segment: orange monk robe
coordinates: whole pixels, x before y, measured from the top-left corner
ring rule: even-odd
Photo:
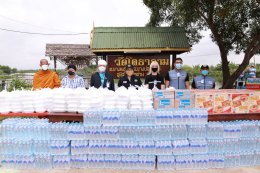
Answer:
[[[44,88],[51,88],[51,89],[60,87],[61,83],[59,78],[56,72],[49,70],[43,71],[45,70],[41,70],[36,73],[35,74],[33,80],[33,88],[34,90]]]

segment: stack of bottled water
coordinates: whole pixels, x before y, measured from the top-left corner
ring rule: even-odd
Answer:
[[[223,168],[260,165],[260,121],[211,122],[207,123],[207,112],[203,109],[167,109],[161,110],[135,111],[131,110],[107,110],[102,112],[97,110],[93,110],[85,112],[84,117],[84,123],[50,123],[45,119],[25,119],[19,118],[7,119],[0,123],[0,154],[1,164],[4,168],[21,169],[59,169],[82,168],[101,168],[124,169],[138,169],[151,170],[155,169],[164,170],[174,170],[197,169]]]

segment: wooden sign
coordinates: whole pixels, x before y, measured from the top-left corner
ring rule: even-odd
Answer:
[[[125,66],[129,64],[133,65],[135,74],[136,75],[142,78],[146,78],[145,77],[149,71],[149,68],[152,61],[156,61],[159,63],[160,67],[160,72],[164,77],[166,74],[170,69],[170,56],[168,55],[162,55],[158,54],[160,55],[135,55],[123,56],[117,55],[109,56],[107,57],[108,67],[107,69],[108,73],[112,74],[114,78],[119,78],[125,74]]]

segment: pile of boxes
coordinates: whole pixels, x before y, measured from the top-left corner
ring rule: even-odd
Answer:
[[[252,113],[260,113],[260,92],[251,90],[236,90],[230,89],[232,90],[178,90],[172,91],[164,90],[154,91],[154,109],[167,108],[206,108],[209,114],[229,114]]]

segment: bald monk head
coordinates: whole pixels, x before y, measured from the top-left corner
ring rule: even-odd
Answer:
[[[49,65],[50,65],[47,59],[41,59],[40,62],[41,69],[45,71],[46,70],[48,70]]]

